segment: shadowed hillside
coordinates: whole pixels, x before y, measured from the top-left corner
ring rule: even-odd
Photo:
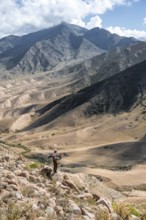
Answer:
[[[65,97],[63,99],[60,103],[56,102],[56,105],[52,106],[54,107],[47,112],[48,108],[46,108],[46,113],[44,110],[42,115],[33,123],[27,129],[35,128],[49,123],[54,120],[60,116],[78,108],[78,111],[84,113],[85,117],[89,117],[95,114],[109,113],[113,114],[117,114],[123,111],[129,111],[133,107],[140,105],[142,105],[142,101],[145,100],[146,84],[146,61],[143,62],[132,67],[106,80],[97,83],[84,89],[83,89],[76,93]]]

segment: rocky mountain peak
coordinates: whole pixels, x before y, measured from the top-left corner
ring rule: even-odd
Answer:
[[[0,68],[4,71],[15,73],[33,73],[43,71],[47,71],[52,69],[57,66],[61,63],[67,64],[69,62],[77,60],[85,60],[89,58],[93,57],[118,46],[121,46],[133,44],[137,41],[131,38],[123,38],[117,35],[112,34],[106,30],[98,28],[94,28],[90,30],[84,28],[73,24],[69,24],[65,22],[59,24],[50,28],[25,35],[20,37],[10,36],[4,38],[0,40]]]

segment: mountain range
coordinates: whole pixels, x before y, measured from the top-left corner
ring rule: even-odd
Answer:
[[[132,45],[140,41],[133,38],[121,37],[115,34],[112,34],[106,30],[98,28],[94,28],[90,30],[71,24],[63,22],[56,26],[47,29],[32,33],[22,36],[10,36],[0,39],[0,67],[1,71],[5,71],[13,73],[31,73],[42,72],[50,70],[57,66],[61,63],[65,65],[69,62],[78,61],[82,61],[104,53],[106,54],[114,48]]]

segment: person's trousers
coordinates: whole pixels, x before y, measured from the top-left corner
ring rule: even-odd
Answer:
[[[54,169],[54,173],[58,172],[57,171],[57,169],[58,165],[56,161],[53,161]]]

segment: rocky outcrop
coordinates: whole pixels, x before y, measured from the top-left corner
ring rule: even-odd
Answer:
[[[105,185],[94,177],[83,174],[71,174],[59,172],[54,175],[53,176],[51,167],[40,164],[35,164],[26,159],[16,154],[14,155],[12,151],[8,149],[6,145],[0,144],[0,162],[1,160],[0,169],[0,199],[1,203],[0,210],[0,219],[8,219],[8,217],[12,219],[39,219],[45,220],[50,218],[55,220],[68,219],[80,219],[93,220],[102,219],[102,216],[107,216],[111,220],[117,220],[122,219],[115,211],[112,202],[118,198],[125,198],[122,194],[105,186]],[[130,219],[137,219],[135,215],[130,215]]]

